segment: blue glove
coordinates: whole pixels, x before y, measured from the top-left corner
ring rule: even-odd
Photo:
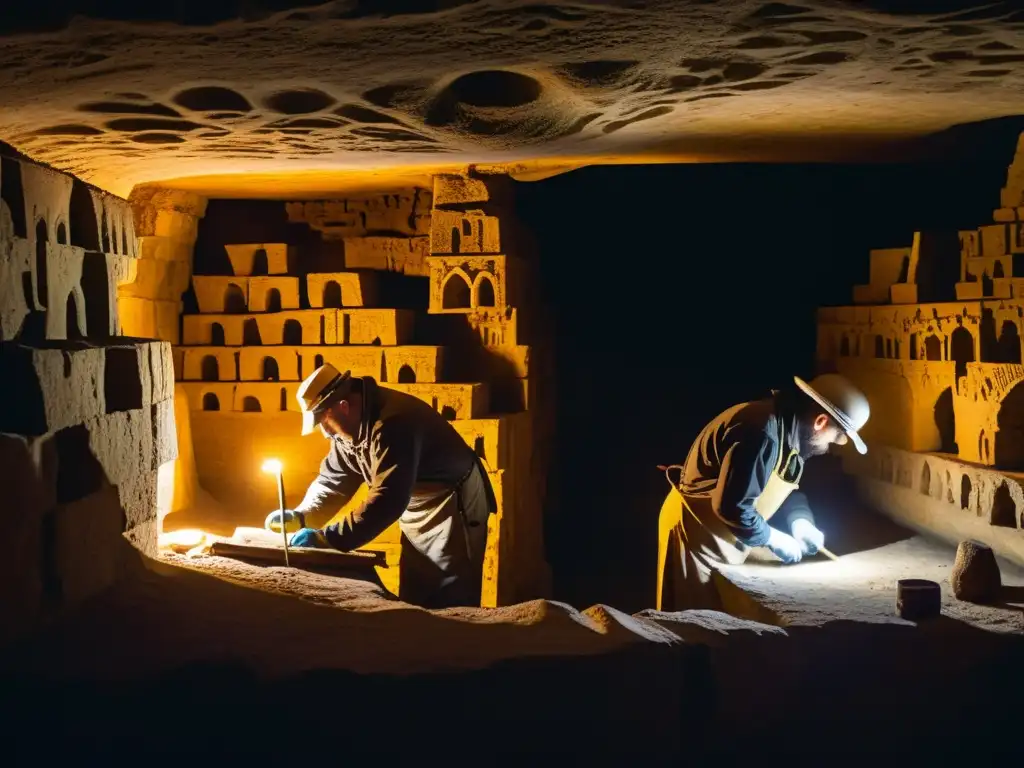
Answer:
[[[812,556],[818,553],[818,551],[824,547],[824,534],[818,529],[807,519],[801,518],[794,521],[791,527],[791,531],[794,538],[801,544],[802,550],[805,555]]]
[[[305,518],[303,513],[285,509],[284,512],[286,530],[297,531],[306,527]],[[281,533],[281,511],[279,510],[269,514],[265,520],[265,529]]]
[[[289,546],[300,547],[323,548],[330,548],[325,535],[321,530],[310,528],[304,528],[293,534],[289,542]]]
[[[787,564],[797,563],[801,560],[803,553],[803,547],[795,538],[776,529],[770,527],[770,536],[766,545],[769,550]]]

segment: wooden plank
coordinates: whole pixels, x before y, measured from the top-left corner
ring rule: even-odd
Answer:
[[[384,551],[358,551],[345,553],[333,550],[299,547],[289,547],[289,563],[296,568],[328,569],[341,571],[366,570],[371,571],[376,567],[387,567]],[[210,546],[212,555],[275,565],[284,565],[284,547],[257,546],[226,541],[216,541]]]

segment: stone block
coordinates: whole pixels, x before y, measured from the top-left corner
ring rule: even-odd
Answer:
[[[189,409],[194,410],[219,411],[233,410],[235,388],[239,385],[235,382],[230,382],[182,382],[177,385],[185,393]]]
[[[301,368],[307,375],[325,363],[330,363],[341,371],[350,370],[353,376],[371,376],[383,384],[386,376],[384,365],[384,348],[372,346],[362,347],[337,346],[309,347],[305,346],[297,349],[301,359]]]
[[[950,574],[950,584],[957,599],[976,603],[986,603],[994,601],[998,597],[1001,587],[1001,576],[994,552],[988,545],[977,541],[967,540],[959,543],[954,564]]]
[[[1024,220],[1024,208],[1016,207],[1010,207],[997,209],[993,213],[993,221],[999,223],[1006,223]]]
[[[375,277],[372,273],[362,272],[337,272],[335,273],[311,273],[306,275],[307,294],[310,307],[317,308],[370,307],[376,303],[377,295],[377,286]]]
[[[182,240],[170,237],[161,237],[153,235],[138,238],[139,258],[143,260],[149,259],[153,260],[172,261],[191,263],[193,249],[191,240]]]
[[[7,211],[0,202],[0,341],[9,340],[17,337],[29,312],[35,308],[27,303],[25,280],[31,284],[32,264],[33,259],[29,241],[14,237],[12,231],[4,232],[3,218]]]
[[[159,237],[171,238],[180,241],[194,243],[198,233],[198,218],[189,213],[172,210],[157,210],[153,234]]]
[[[855,285],[853,288],[853,302],[856,304],[881,304],[889,302],[890,290],[893,286],[865,284],[867,285]]]
[[[913,283],[899,283],[890,286],[888,300],[893,304],[914,304],[918,303],[918,286]]]
[[[259,244],[230,244],[224,246],[232,266],[232,272],[236,276],[287,275],[294,270],[297,253],[296,249],[284,243],[261,243]]]
[[[299,290],[300,286],[298,277],[272,276],[274,277],[255,277],[249,278],[248,298],[250,312],[277,312],[283,310],[297,310],[300,306]]]
[[[135,280],[120,287],[117,293],[121,296],[152,299],[177,302],[181,300],[182,294],[187,290],[191,274],[191,268],[189,262],[149,259],[137,260]]]
[[[498,255],[483,256],[432,256],[427,259],[430,275],[429,312],[433,314],[446,313],[465,313],[485,308],[501,308],[519,305],[519,288],[518,271],[515,266],[506,256]]]
[[[160,526],[160,519],[146,520],[139,525],[124,531],[124,537],[133,547],[149,557],[154,558],[158,557],[158,541]]]
[[[515,427],[518,415],[502,417],[452,421],[452,425],[465,441],[484,462],[486,467],[491,471],[511,469],[514,461],[512,453],[517,447],[521,452],[525,446],[515,446]]]
[[[957,301],[965,301],[978,300],[984,298],[982,281],[973,281],[971,282],[958,282],[955,286]]]
[[[153,387],[152,373],[150,365],[150,348],[145,345],[131,346],[109,346],[105,350],[104,379],[104,393],[106,413],[137,410],[152,403]]]
[[[181,369],[180,380],[205,381],[236,381],[239,377],[238,350],[230,348],[212,347],[194,347],[184,348]]]
[[[302,377],[299,354],[310,348],[295,346],[267,347],[255,346],[241,348],[238,353],[239,365],[238,381],[300,381]]]
[[[0,346],[0,367],[3,392],[0,396],[0,432],[36,436],[86,421],[105,412],[104,383],[105,350],[79,342],[51,342],[35,348],[4,341]]]
[[[518,345],[518,310],[512,307],[506,307],[502,309],[480,309],[470,312],[465,315],[467,323],[472,328],[482,344],[487,347],[514,347]]]
[[[175,394],[175,381],[172,352],[172,347],[170,343],[161,341],[147,344],[149,355],[152,383],[152,402],[161,402],[174,399]]]
[[[513,347],[489,347],[483,357],[484,367],[488,378],[512,378],[521,379],[529,377],[530,347],[521,345]]]
[[[486,203],[501,205],[510,203],[512,197],[513,183],[509,177],[496,175],[479,175],[475,176],[456,174],[438,174],[434,176],[433,195],[434,208],[455,207]]]
[[[338,343],[357,345],[375,345],[392,346],[406,344],[411,341],[415,316],[415,312],[411,310],[395,309],[358,309],[337,311],[337,325],[340,330],[337,340]]]
[[[449,421],[481,418],[487,413],[489,400],[486,384],[480,383],[463,384],[459,383],[421,383],[413,384],[387,383],[388,388],[407,393],[429,404]]]
[[[61,603],[75,603],[97,594],[116,583],[123,544],[124,516],[116,486],[107,486],[83,498],[59,505],[53,513],[52,529],[54,557],[49,573],[44,573],[44,582],[51,592],[58,592]]]
[[[89,421],[83,427],[88,436],[88,449],[102,470],[106,481],[116,485],[127,482],[139,475],[153,471],[157,468],[157,443],[155,439],[152,407],[147,407],[136,410],[111,413]],[[63,474],[63,456],[60,473]],[[82,458],[83,466],[89,462]]]
[[[485,215],[482,211],[460,211],[439,209],[432,213],[430,250],[431,254],[497,254],[501,252],[501,241],[498,217]]]
[[[182,316],[182,337],[181,341],[182,345],[231,346],[243,346],[243,329],[245,321],[254,315],[200,314]]]
[[[439,381],[442,370],[444,348],[437,346],[401,346],[385,348],[384,355],[386,374],[385,383],[430,383]]]
[[[239,315],[208,314],[187,315],[182,318],[184,344],[189,345],[224,346],[327,344],[338,344],[337,333],[338,316],[335,310],[288,310],[279,312]]]
[[[44,304],[37,298],[37,309],[45,309],[46,339],[76,339],[89,335],[86,312],[87,302],[81,285],[83,273],[84,251],[78,247],[47,243],[46,274],[41,277],[36,269],[33,273],[36,280],[37,297],[46,299]]]
[[[249,311],[249,278],[242,278],[219,276],[202,276],[196,275],[191,278],[200,312],[205,313],[228,314],[244,314]]]
[[[257,410],[261,412],[290,411],[300,411],[296,397],[298,382],[240,382],[234,388],[233,398],[230,409],[237,412],[249,412]]]
[[[154,455],[154,470],[167,463],[176,460],[178,456],[178,444],[175,420],[175,409],[174,398],[151,404],[151,421],[153,433]]]
[[[119,484],[117,489],[120,506],[125,516],[125,522],[121,533],[145,524],[156,521],[158,517],[157,492],[157,470],[150,471],[142,472],[127,478]]]
[[[986,258],[995,258],[1003,256],[1009,253],[1008,225],[1002,223],[979,227],[979,232],[981,243],[980,255]]]
[[[344,238],[345,265],[349,269],[373,269],[397,272],[402,274],[424,276],[428,274],[425,260],[429,249],[429,237],[398,237],[368,236],[359,238]]]

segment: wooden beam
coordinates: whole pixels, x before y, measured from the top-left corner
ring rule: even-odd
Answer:
[[[372,571],[376,567],[387,567],[384,551],[357,551],[345,553],[333,550],[313,548],[289,547],[289,561],[296,568],[353,572],[360,570]],[[218,556],[270,565],[284,565],[284,548],[243,544],[227,541],[216,541],[211,546],[211,554]]]

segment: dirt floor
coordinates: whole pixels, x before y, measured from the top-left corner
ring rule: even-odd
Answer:
[[[210,556],[188,558],[166,552],[158,562],[139,558],[133,577],[29,639],[0,660],[0,721],[19,735],[16,750],[25,762],[36,760],[39,737],[73,744],[79,758],[103,758],[163,749],[235,759],[270,756],[327,759],[365,755],[381,759],[437,755],[440,744],[449,763],[496,764],[515,756],[564,755],[575,760],[619,758],[657,764],[714,761],[716,765],[748,763],[753,754],[811,763],[876,756],[945,761],[957,759],[992,761],[1024,757],[1014,702],[1024,688],[1023,569],[1001,564],[1007,599],[994,606],[971,606],[944,595],[943,616],[916,624],[895,617],[895,579],[908,576],[945,582],[954,548],[912,534],[864,510],[836,503],[818,517],[839,562],[816,559],[796,566],[750,565],[729,569],[728,577],[749,598],[749,617],[706,611],[626,614],[601,604],[582,611],[560,602],[539,600],[498,609],[421,610],[398,601],[370,581],[252,565]]]

